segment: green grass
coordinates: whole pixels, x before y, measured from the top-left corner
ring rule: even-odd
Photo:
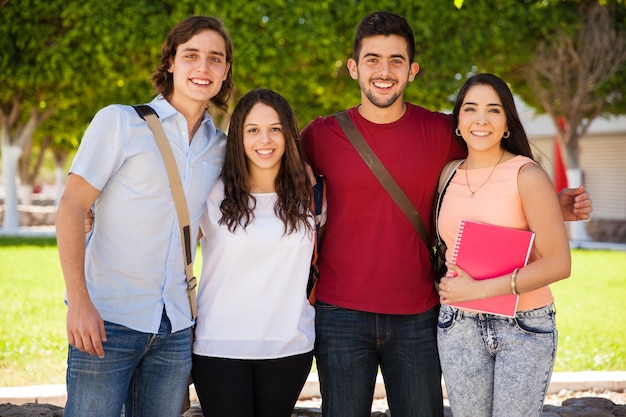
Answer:
[[[63,383],[66,353],[64,287],[54,239],[18,239],[0,238],[0,341],[0,386],[12,386],[54,383]]]
[[[16,238],[0,238],[0,386],[10,386],[64,383],[66,352],[64,286],[54,239]],[[626,370],[626,261],[626,252],[573,250],[572,278],[552,285],[557,305],[557,319],[560,336],[555,371],[601,370],[606,371]],[[198,274],[200,261],[195,268]]]
[[[555,371],[612,370],[626,370],[626,252],[572,250],[572,274],[569,279],[551,285],[556,302],[557,318],[557,327],[559,331],[559,342]]]

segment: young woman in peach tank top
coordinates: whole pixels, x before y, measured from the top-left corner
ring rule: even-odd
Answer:
[[[469,79],[460,90],[453,113],[453,121],[456,134],[468,150],[468,157],[457,170],[444,196],[438,221],[439,230],[448,248],[453,248],[459,220],[471,220],[531,231],[536,234],[528,265],[511,273],[486,280],[476,280],[450,262],[451,254],[447,253],[448,267],[454,277],[442,278],[439,288],[441,306],[438,325],[438,346],[443,373],[452,411],[455,417],[489,417],[496,416],[525,417],[540,416],[556,355],[557,336],[553,300],[548,284],[569,277],[571,263],[568,239],[559,203],[548,175],[534,160],[527,137],[519,118],[510,89],[500,78],[490,74],[478,74]],[[463,310],[448,304],[511,293],[520,294],[517,312],[514,318]]]

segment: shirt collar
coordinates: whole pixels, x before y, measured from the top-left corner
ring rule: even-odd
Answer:
[[[156,111],[160,118],[164,119],[180,113],[169,103],[170,102],[160,94],[150,102],[151,107]],[[209,113],[205,110],[203,117],[202,124],[203,124],[212,120]]]

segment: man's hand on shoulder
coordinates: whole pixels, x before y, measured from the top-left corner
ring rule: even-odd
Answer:
[[[590,215],[593,209],[592,205],[592,201],[588,192],[584,190],[584,186],[580,186],[576,188],[564,188],[558,195],[558,196],[562,211],[564,220],[569,221],[590,220]]]

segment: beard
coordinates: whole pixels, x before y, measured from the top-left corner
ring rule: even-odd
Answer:
[[[371,90],[365,82],[359,80],[359,84],[362,92],[370,102],[379,108],[388,108],[398,100],[402,95],[406,87],[406,84],[399,86],[395,93],[390,96],[379,97]]]

